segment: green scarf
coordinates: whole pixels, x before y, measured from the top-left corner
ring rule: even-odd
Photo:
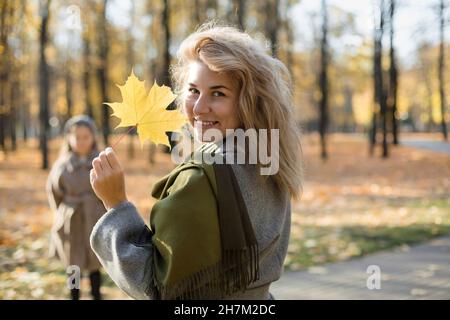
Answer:
[[[157,288],[160,299],[220,299],[239,291],[243,291],[253,282],[259,278],[258,254],[258,245],[244,201],[230,164],[207,164],[196,161],[198,154],[193,153],[186,161],[156,183],[152,191],[152,196],[158,199],[151,211],[150,223],[153,234],[152,240],[155,247],[153,261],[154,265],[153,286]]]

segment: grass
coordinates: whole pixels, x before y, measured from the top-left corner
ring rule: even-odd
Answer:
[[[416,244],[440,235],[446,235],[450,233],[450,224],[445,225],[423,224],[418,224],[405,227],[376,227],[372,228],[357,226],[359,227],[345,227],[338,230],[331,228],[321,228],[306,226],[307,229],[314,229],[304,231],[310,235],[308,239],[293,239],[290,244],[290,249],[286,263],[287,269],[296,271],[326,263],[341,261],[362,256],[379,251]]]

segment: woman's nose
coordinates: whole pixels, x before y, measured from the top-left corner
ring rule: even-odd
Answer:
[[[194,105],[193,112],[193,113],[197,115],[202,114],[208,113],[210,111],[209,108],[207,98],[202,95],[199,95]]]

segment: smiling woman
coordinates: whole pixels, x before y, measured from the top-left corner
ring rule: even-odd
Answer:
[[[188,116],[189,121],[194,128],[196,136],[203,141],[204,139],[203,133],[208,129],[215,128],[221,131],[223,137],[226,137],[226,129],[236,129],[241,126],[238,113],[238,103],[239,89],[229,74],[214,72],[204,63],[200,61],[193,61],[189,64],[188,77],[183,93],[184,105],[184,109]]]
[[[110,147],[92,162],[94,167],[91,173],[91,183],[95,192],[103,201],[108,211],[95,226],[91,235],[91,245],[105,268],[117,285],[132,297],[142,299],[273,299],[269,291],[271,283],[279,278],[282,272],[290,234],[291,198],[300,196],[302,174],[300,137],[293,115],[291,85],[288,71],[281,62],[267,54],[264,48],[248,35],[234,28],[205,25],[183,42],[179,50],[178,63],[172,70],[179,95],[178,104],[187,115],[201,146],[170,173],[154,185],[152,194],[157,200],[151,211],[149,228],[144,222],[131,202],[127,201],[123,172],[120,162]],[[237,164],[220,161],[210,164],[195,161],[198,155],[212,155],[224,159],[238,155],[238,150],[224,142],[234,139],[229,132],[237,129],[275,130],[281,139],[276,139],[269,134],[278,145],[279,170],[272,175],[263,177],[259,174],[260,163],[241,163]],[[223,139],[210,141],[205,134],[213,129],[222,133]],[[266,146],[274,152],[273,143]]]

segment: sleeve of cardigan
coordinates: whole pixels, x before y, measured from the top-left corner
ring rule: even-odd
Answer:
[[[115,283],[125,292],[130,296],[136,299],[155,299],[155,290],[151,287],[152,281],[153,269],[153,247],[151,239],[152,233],[138,213],[136,207],[130,202],[122,202],[104,214],[94,227],[90,238],[91,246],[105,269]]]

